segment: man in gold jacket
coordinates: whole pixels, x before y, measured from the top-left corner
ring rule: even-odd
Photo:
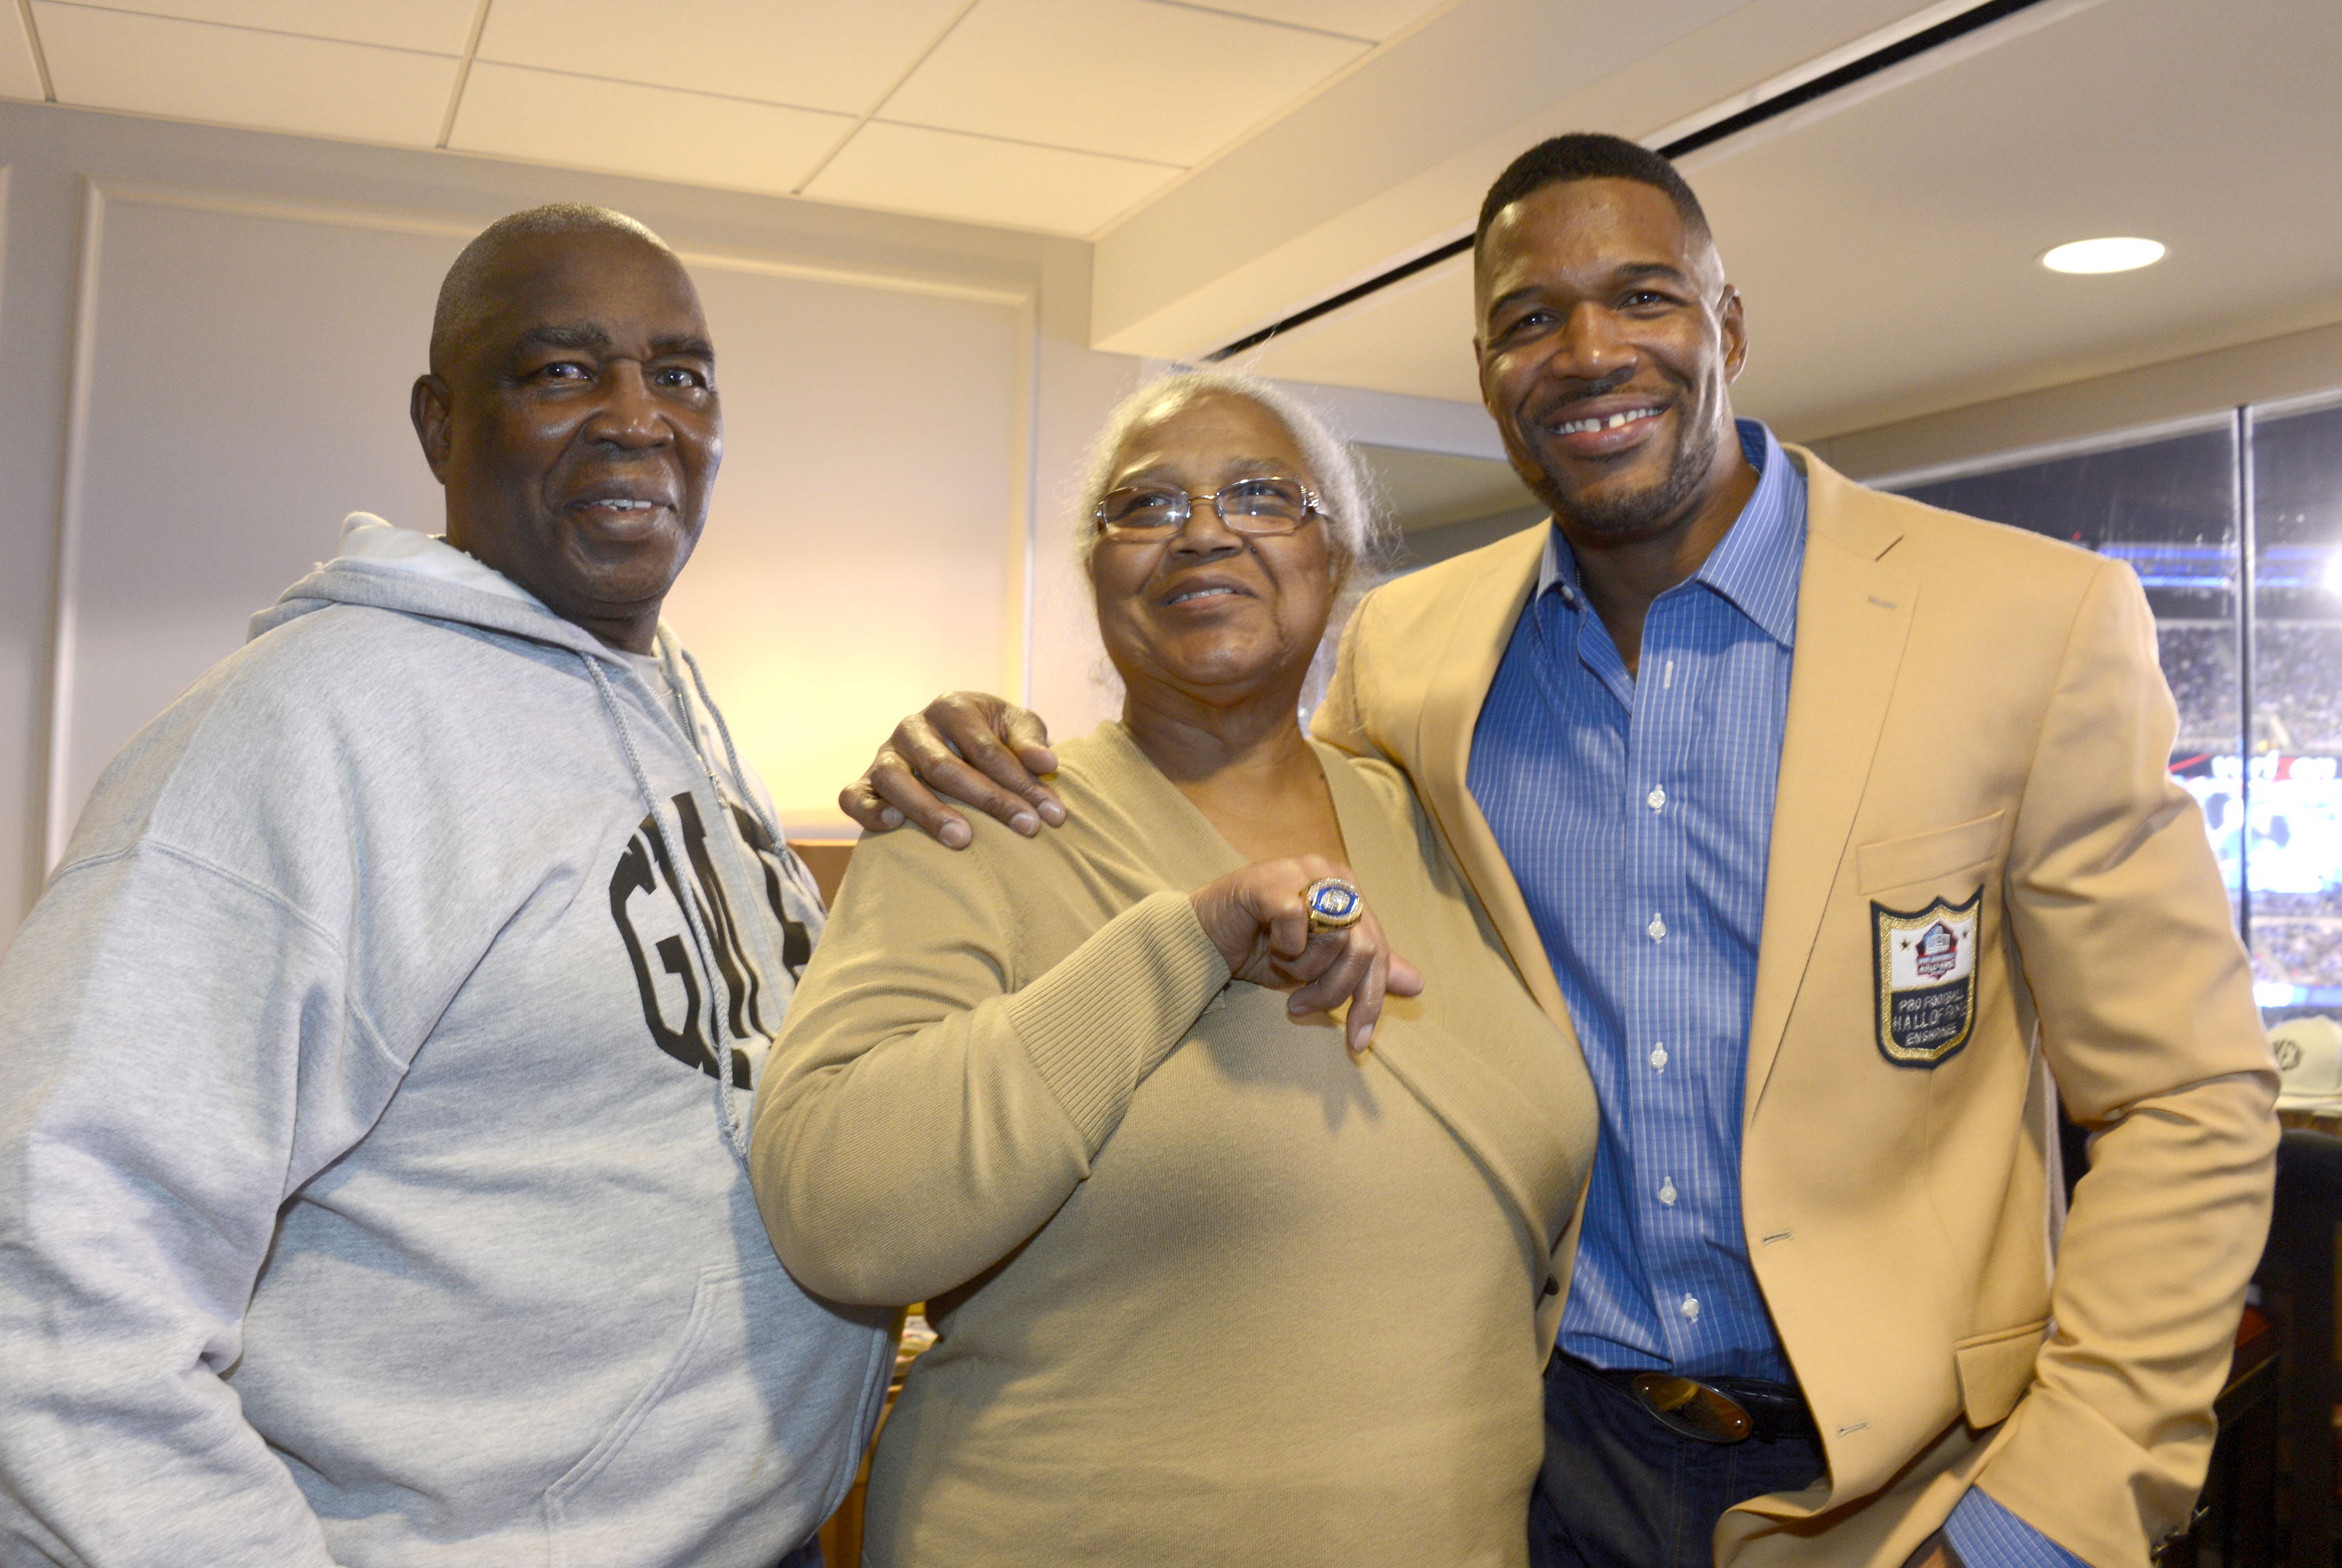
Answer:
[[[1541,1004],[1581,1043],[1603,1094],[1603,1152],[1581,1219],[1576,1277],[1550,1281],[1543,1323],[1561,1339],[1547,1381],[1549,1446],[1531,1545],[1539,1564],[2137,1564],[2187,1516],[2203,1479],[2243,1291],[2265,1238],[2273,1165],[2275,1074],[2222,886],[2194,803],[2167,774],[2176,722],[2141,585],[2122,563],[1861,488],[1731,413],[1728,390],[1747,353],[1743,315],[1693,195],[1664,160],[1616,137],[1572,135],[1531,149],[1493,187],[1475,240],[1479,380],[1514,463],[1555,521],[1381,587],[1351,622],[1315,734],[1404,768]],[[965,831],[916,779],[1036,830],[1056,805],[1017,763],[1047,762],[1026,714],[949,698],[907,725],[844,804],[867,824]],[[2057,1099],[2093,1134],[2089,1171],[2066,1215],[2055,1133]],[[1668,1041],[1633,1033],[1676,1004],[1712,1027]],[[1658,717],[1676,693],[1697,708],[1662,734]]]

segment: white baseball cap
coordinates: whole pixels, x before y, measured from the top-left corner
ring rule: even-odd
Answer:
[[[2270,1032],[2271,1044],[2282,1074],[2278,1104],[2287,1106],[2342,1099],[2342,1024],[2328,1016],[2308,1015],[2286,1020]]]

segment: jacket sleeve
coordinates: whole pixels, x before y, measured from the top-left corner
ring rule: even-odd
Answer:
[[[2054,1329],[1978,1484],[2021,1519],[2101,1568],[2141,1563],[2155,1540],[2184,1522],[2203,1481],[2215,1427],[2210,1407],[2227,1373],[2244,1290],[2267,1236],[2277,1130],[2272,1113],[2277,1077],[2227,899],[2195,801],[2167,776],[2176,715],[2156,661],[2153,619],[2134,574],[2110,561],[2093,578],[2077,615],[2018,808],[2007,877],[2007,908],[2047,1059],[2072,1116],[2094,1131],[2090,1167],[2077,1189],[2051,1281]]]
[[[325,929],[254,882],[149,840],[62,870],[0,964],[0,1356],[9,1393],[0,1406],[0,1560],[165,1567],[197,1563],[316,1568],[329,1562],[323,1533],[287,1468],[244,1419],[227,1373],[242,1354],[242,1323],[285,1197],[361,1137],[397,1084],[400,1066],[345,1003],[349,964]]]
[[[1039,1229],[1075,1190],[1145,1077],[1176,1048],[1229,974],[1183,894],[1160,892],[1126,909],[1027,984],[1015,955],[1017,912],[986,868],[987,824],[979,824],[976,845],[957,854],[913,834],[867,838],[857,851],[833,918],[792,1005],[757,1101],[751,1165],[757,1199],[777,1253],[806,1287],[841,1302],[896,1305],[936,1296],[975,1277]]]

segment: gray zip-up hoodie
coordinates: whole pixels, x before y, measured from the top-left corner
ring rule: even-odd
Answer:
[[[343,551],[255,620],[253,638],[148,726],[109,766],[47,891],[0,964],[0,1561],[216,1568],[697,1565],[766,1568],[811,1533],[849,1486],[891,1365],[887,1315],[810,1299],[774,1260],[742,1163],[751,1087],[821,920],[819,901],[667,631],[656,665],[614,653],[468,556],[359,515]]]

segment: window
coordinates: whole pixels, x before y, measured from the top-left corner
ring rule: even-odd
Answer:
[[[2250,422],[2254,579],[2251,674],[2252,800],[2247,872],[2249,940],[2265,1006],[2342,1012],[2342,406],[2256,418]]]
[[[2258,997],[2270,1020],[2301,1012],[2342,1013],[2342,398],[2231,412],[2140,436],[1888,480],[1884,485],[1927,503],[2045,534],[2127,562],[2138,574],[2157,619],[2160,662],[2179,713],[2171,770],[2197,799],[2253,960]],[[2237,593],[2248,564],[2254,590],[2248,603]]]

